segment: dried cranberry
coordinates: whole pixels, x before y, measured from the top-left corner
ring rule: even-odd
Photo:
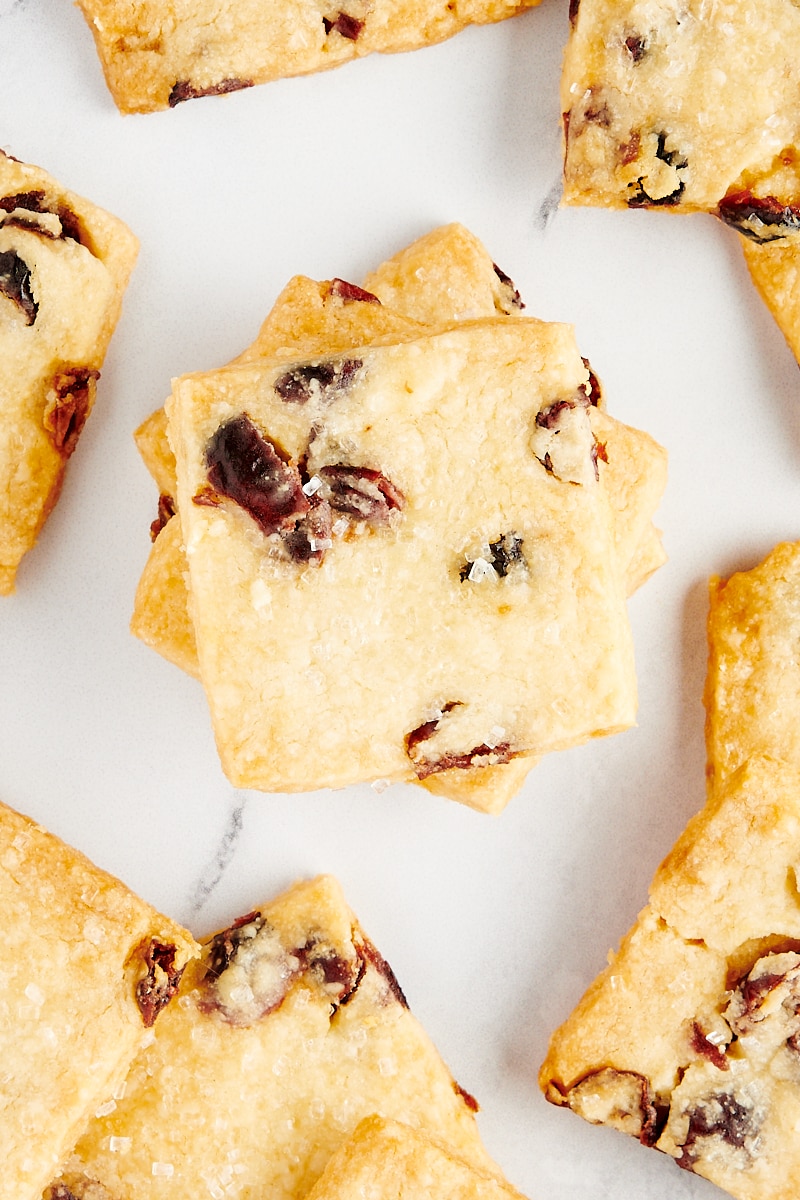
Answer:
[[[458,706],[460,702],[454,701],[443,705],[438,716],[421,724],[406,735],[404,740],[406,752],[410,756],[412,751],[422,742],[429,740],[435,732],[442,717]]]
[[[692,1025],[691,1042],[692,1049],[698,1054],[706,1058],[716,1067],[721,1070],[729,1070],[729,1064],[724,1049],[709,1040],[703,1032],[696,1020]]]
[[[291,558],[297,562],[320,562],[330,544],[332,529],[332,521],[330,505],[315,494],[311,499],[311,505],[308,513],[298,521],[294,529],[282,534],[282,540]]]
[[[55,376],[52,387],[55,394],[55,400],[44,414],[44,424],[51,436],[53,443],[66,459],[74,450],[93,404],[96,383],[100,376],[99,371],[87,368],[76,368],[72,370],[61,372]]]
[[[480,1112],[480,1107],[474,1096],[454,1081],[454,1089],[457,1095],[460,1096],[468,1108],[474,1113]]]
[[[381,976],[385,982],[392,997],[404,1008],[408,1009],[408,1002],[392,969],[377,949],[367,938],[362,936],[357,942],[356,947],[363,961],[368,965],[374,968]]]
[[[381,301],[376,295],[356,285],[336,277],[330,282],[329,295],[341,299],[345,302],[360,302],[371,303],[380,305]]]
[[[510,568],[517,564],[525,565],[525,560],[522,550],[523,539],[516,533],[510,532],[503,535],[494,542],[489,543],[490,557],[490,564],[499,577],[504,578],[508,575]],[[468,580],[475,560],[469,561],[460,569],[460,578],[462,582]]]
[[[501,309],[508,314],[512,311],[519,311],[525,308],[519,292],[510,277],[503,272],[496,264],[493,264],[494,271],[503,287],[508,298],[506,303]]]
[[[31,286],[31,272],[25,261],[14,250],[0,251],[0,293],[16,304],[23,315],[28,326],[34,325],[38,312],[38,304],[34,297]]]
[[[339,392],[347,390],[363,365],[360,360],[347,359],[337,361],[329,360],[294,367],[279,377],[274,384],[275,391],[285,402],[303,404],[314,397],[329,403]]]
[[[214,936],[208,944],[204,980],[209,978],[218,979],[235,958],[242,943],[249,940],[267,923],[259,911],[253,911],[240,918],[227,928]]]
[[[644,180],[641,176],[632,186],[635,190],[627,200],[628,207],[671,206],[677,204],[685,188],[685,182],[681,179],[675,189],[667,195],[657,198],[652,198],[647,192],[644,185]],[[688,160],[677,151],[667,151],[666,146],[667,134],[662,131],[657,133],[657,142],[655,157],[666,164],[680,170],[688,167]]]
[[[340,11],[333,20],[323,17],[323,24],[326,35],[333,31],[337,32],[346,39],[356,41],[364,27],[365,21]]]
[[[141,1013],[144,1027],[151,1028],[159,1014],[177,991],[184,969],[175,969],[176,946],[152,939],[144,955],[147,972],[137,985],[136,994],[137,1003]]]
[[[634,64],[638,64],[645,56],[649,48],[647,40],[642,36],[637,34],[633,34],[626,37],[623,43]]]
[[[173,498],[165,493],[159,495],[157,518],[150,524],[150,531],[151,541],[155,542],[156,539],[168,522],[176,514],[176,508]]]
[[[589,360],[582,356],[582,361],[589,375],[589,379],[583,388],[591,406],[596,407],[600,405],[602,398],[602,389],[598,378],[592,369]]]
[[[45,200],[44,190],[33,190],[0,197],[0,209],[9,213],[20,210],[24,210],[39,214],[52,213],[59,218],[62,230],[61,238],[70,238],[91,249],[91,241],[76,213],[66,205],[60,204],[53,207]],[[25,227],[34,229],[44,236],[50,237],[54,236],[32,223]],[[16,224],[23,224],[19,219]]]
[[[179,81],[175,83],[168,97],[168,105],[172,109],[180,103],[191,99],[217,95],[221,95],[248,88],[253,86],[253,81],[236,78],[229,78],[204,88],[197,88],[189,81]]]
[[[724,222],[755,242],[762,243],[800,231],[800,205],[783,203],[773,196],[757,198],[747,189],[728,194],[718,204],[718,215]]]
[[[710,1138],[718,1139],[737,1149],[746,1149],[746,1140],[757,1133],[752,1109],[747,1107],[729,1092],[721,1092],[700,1100],[688,1110],[688,1128],[678,1165],[691,1171],[703,1153],[697,1146],[699,1139]]]
[[[493,766],[509,762],[516,756],[509,742],[501,742],[491,747],[484,743],[466,752],[459,754],[446,754],[437,759],[418,759],[414,765],[417,776],[421,781],[433,774],[452,769],[471,769],[480,765],[485,765],[488,759]]]
[[[222,425],[211,438],[206,449],[206,463],[212,491],[200,493],[193,498],[197,504],[217,504],[218,500],[214,493],[231,499],[246,511],[267,535],[293,529],[297,520],[308,512],[309,502],[303,493],[300,472],[287,461],[287,456],[276,444],[262,435],[247,415],[243,413]]]
[[[399,489],[382,473],[372,468],[335,464],[319,468],[317,474],[323,485],[319,492],[320,498],[326,499],[332,508],[357,520],[381,523],[388,521],[392,511],[402,509],[406,500]]]

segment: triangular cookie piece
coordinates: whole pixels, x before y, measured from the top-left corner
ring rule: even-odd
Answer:
[[[481,1144],[475,1117],[477,1103],[455,1082],[412,1013],[392,971],[360,927],[333,878],[323,877],[295,886],[272,903],[246,915],[206,942],[201,960],[185,976],[179,1000],[160,1020],[154,1041],[136,1060],[114,1105],[88,1127],[64,1173],[47,1194],[55,1200],[67,1190],[77,1200],[152,1199],[154,1187],[165,1186],[176,1200],[239,1194],[290,1200],[304,1198],[330,1159],[363,1118],[378,1112],[439,1137],[460,1157],[484,1171],[498,1171]]]
[[[688,827],[655,876],[648,904],[604,971],[552,1039],[539,1081],[549,1101],[568,1106],[592,1123],[611,1125],[674,1157],[680,1165],[710,1179],[741,1200],[783,1200],[795,1195],[800,1177],[800,1144],[794,1132],[800,1119],[800,899],[795,870],[800,857],[800,777],[793,767],[761,756],[739,768]]]
[[[187,961],[200,951],[189,934],[131,893],[125,886],[26,817],[0,805],[0,910],[4,934],[3,966],[0,975],[0,1057],[0,1106],[3,1112],[4,1185],[7,1194],[25,1200],[37,1200],[86,1122],[120,1085],[134,1056],[151,1037],[155,1023],[174,995]]]
[[[308,1200],[349,1200],[361,1196],[376,1200],[428,1200],[434,1196],[439,1200],[524,1200],[519,1193],[501,1177],[492,1175],[466,1162],[443,1143],[399,1122],[372,1115],[362,1121],[348,1140],[332,1157],[319,1180],[308,1195]]]

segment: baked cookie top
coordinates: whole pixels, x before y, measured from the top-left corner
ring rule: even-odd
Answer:
[[[40,168],[21,163],[0,151],[0,357],[4,366],[0,380],[0,594],[12,592],[18,563],[35,542],[45,518],[57,500],[66,461],[73,452],[91,407],[107,346],[119,316],[123,294],[136,257],[137,240],[122,222],[66,189]]]
[[[201,669],[225,770],[238,785],[293,791],[377,778],[408,779],[461,763],[490,763],[568,745],[631,724],[636,703],[631,644],[607,501],[598,483],[597,446],[588,413],[587,372],[568,327],[521,320],[479,322],[401,344],[357,349],[331,358],[236,367],[177,381],[167,410],[178,467],[178,503],[191,578],[191,602]]]
[[[327,69],[369,53],[409,50],[441,41],[469,25],[496,22],[535,4],[539,0],[370,0],[348,0],[344,9],[327,0],[191,0],[78,0],[92,32],[108,85],[122,112],[145,112],[168,108],[193,98],[228,93],[273,79]]]
[[[603,204],[614,207],[662,207],[713,212],[754,238],[768,238],[798,225],[797,216],[783,211],[786,204],[798,199],[796,153],[799,126],[796,98],[800,81],[800,11],[791,0],[764,0],[756,13],[746,0],[621,0],[571,0],[571,31],[562,80],[562,108],[566,143],[565,198],[569,203]]]
[[[445,1200],[521,1200],[521,1195],[500,1176],[494,1176],[468,1163],[458,1156],[444,1143],[402,1123],[375,1115],[362,1120],[346,1143],[332,1156],[323,1174],[308,1195],[308,1200],[348,1200],[355,1196],[368,1196],[373,1200],[429,1200],[433,1196]]]
[[[357,922],[334,879],[325,877],[296,885],[273,902],[247,914],[205,942],[202,958],[185,974],[179,999],[160,1020],[154,1039],[135,1062],[114,1107],[91,1123],[61,1178],[47,1195],[57,1200],[61,1186],[79,1200],[151,1200],[155,1188],[165,1186],[176,1200],[239,1194],[290,1200],[304,1198],[332,1155],[365,1116],[378,1112],[442,1139],[456,1155],[486,1172],[498,1170],[479,1141],[475,1101],[456,1083],[412,1013],[393,972]]]
[[[611,961],[552,1039],[539,1083],[552,1103],[568,1106],[589,1121],[613,1126],[673,1156],[680,1166],[704,1176],[742,1200],[786,1200],[795,1195],[800,1159],[795,1130],[800,1119],[800,908],[795,873],[800,854],[800,777],[795,769],[769,757],[755,757],[734,773],[690,824],[654,877],[649,903]]]
[[[0,1107],[3,1113],[4,1185],[9,1195],[36,1200],[73,1144],[81,1128],[120,1083],[137,1051],[149,1038],[158,1017],[175,993],[187,960],[200,951],[189,934],[131,893],[125,886],[26,817],[0,805],[0,911],[4,933],[4,952],[0,983],[0,1056]]]

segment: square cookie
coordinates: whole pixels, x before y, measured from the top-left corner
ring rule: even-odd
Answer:
[[[107,83],[121,112],[145,112],[169,108],[189,99],[227,93],[271,80],[326,69],[370,53],[410,50],[442,41],[466,26],[499,21],[535,4],[537,0],[380,0],[348,0],[346,10],[327,0],[241,0],[233,7],[221,0],[146,0],[79,0],[79,5],[92,31]]]
[[[0,392],[0,594],[12,593],[19,562],[35,542],[46,517],[58,498],[67,459],[73,452],[93,401],[106,350],[120,313],[122,298],[137,252],[137,241],[123,223],[60,185],[45,172],[0,152],[0,355],[4,364]]]
[[[741,1200],[788,1200],[796,1194],[800,1172],[800,1145],[796,1133],[800,1116],[800,908],[795,869],[800,856],[800,778],[795,768],[763,755],[751,758],[713,792],[705,808],[691,822],[654,877],[647,906],[611,961],[552,1039],[539,1079],[548,1100],[568,1107],[592,1123],[610,1125],[673,1157],[679,1166],[704,1176]]]
[[[441,1200],[521,1200],[521,1194],[503,1179],[482,1171],[455,1155],[447,1145],[401,1123],[372,1115],[362,1121],[348,1140],[331,1158],[323,1174],[308,1195],[308,1200],[348,1200],[359,1195],[374,1200],[429,1200],[434,1196]]]
[[[120,1083],[137,1051],[148,1041],[157,1018],[175,992],[186,962],[200,951],[189,934],[133,895],[126,887],[32,821],[5,806],[0,806],[0,909],[5,939],[0,985],[0,1054],[0,1106],[3,1112],[4,1187],[8,1196],[36,1200],[72,1146],[81,1128]]]
[[[567,202],[714,212],[736,225],[749,219],[741,209],[743,192],[761,193],[763,181],[780,176],[782,158],[798,144],[797,88],[800,83],[800,10],[784,0],[764,0],[757,25],[745,0],[709,6],[697,0],[684,4],[669,0],[572,0],[571,31],[561,79],[565,137],[565,198]]]
[[[557,749],[631,724],[636,706],[630,637],[606,497],[598,482],[597,447],[588,413],[587,373],[569,328],[519,319],[478,322],[402,344],[370,347],[319,361],[241,366],[177,381],[168,410],[178,469],[178,506],[190,570],[192,609],[201,670],[224,768],[235,785],[290,792],[367,780],[424,778],[450,766],[497,762]]]
[[[242,1195],[284,1200],[304,1198],[330,1159],[364,1117],[377,1112],[442,1139],[460,1157],[484,1171],[498,1170],[482,1146],[475,1118],[476,1102],[457,1084],[411,1012],[393,972],[361,928],[333,878],[323,877],[297,885],[268,905],[248,914],[206,942],[201,959],[186,972],[178,1001],[160,1019],[155,1038],[135,1062],[114,1107],[89,1125],[64,1173],[47,1194],[47,1200],[64,1200],[64,1188],[77,1200],[149,1200],[163,1188],[176,1200]]]
[[[736,573],[726,580],[715,577],[710,581],[708,626],[709,664],[704,695],[709,776],[715,784],[724,780],[754,753],[769,753],[800,767],[800,663],[796,652],[800,637],[800,543],[781,543],[756,568]]]

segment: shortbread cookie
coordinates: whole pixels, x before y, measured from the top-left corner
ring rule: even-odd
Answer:
[[[441,334],[311,362],[244,365],[177,381],[167,413],[178,467],[178,507],[189,562],[193,616],[201,670],[225,771],[238,786],[295,791],[366,780],[423,778],[445,767],[542,753],[625,727],[634,720],[635,690],[629,628],[613,547],[611,517],[597,469],[598,448],[588,412],[587,373],[569,328],[519,319],[466,324]],[[341,682],[347,680],[347,704],[339,701]]]
[[[795,99],[800,81],[800,10],[789,0],[763,0],[757,30],[752,21],[752,10],[744,0],[709,6],[701,0],[621,0],[575,0],[571,7],[572,28],[562,78],[562,107],[566,139],[565,194],[566,202],[636,207],[656,206],[717,213],[735,224],[741,224],[740,193],[756,188],[761,177],[773,174],[779,156],[797,145],[800,126]]]
[[[365,1116],[377,1112],[440,1137],[456,1154],[485,1171],[497,1170],[481,1144],[475,1118],[476,1102],[454,1080],[410,1010],[391,969],[361,929],[334,880],[326,876],[294,887],[273,903],[242,918],[207,942],[201,959],[186,972],[179,1000],[160,1020],[154,1040],[134,1064],[113,1109],[95,1119],[80,1140],[62,1178],[48,1194],[55,1200],[65,1187],[76,1200],[96,1200],[100,1197],[148,1200],[164,1186],[174,1200],[237,1194],[283,1200],[304,1197],[336,1150]]]
[[[127,888],[39,826],[5,806],[0,806],[0,909],[4,934],[3,964],[0,973],[0,1057],[0,1107],[3,1113],[4,1190],[8,1196],[36,1200],[73,1144],[80,1129],[119,1084],[135,1055],[151,1036],[154,1023],[175,992],[187,960],[199,951],[190,935],[133,895]]]
[[[751,278],[785,338],[795,357],[800,361],[800,239],[796,236],[788,236],[765,242],[757,242],[747,238],[741,239],[745,259]]]
[[[519,315],[525,306],[512,280],[494,263],[480,240],[462,225],[453,223],[435,229],[389,259],[366,277],[363,287],[393,310],[415,320],[435,326],[501,315]]]
[[[784,543],[776,547],[757,568],[732,575],[728,580],[712,579],[710,586],[709,639],[709,667],[705,689],[706,727],[709,774],[715,782],[723,780],[754,753],[770,753],[800,767],[800,662],[797,651],[800,641],[800,543]]]
[[[0,353],[3,362],[0,421],[0,595],[12,592],[20,559],[34,544],[44,521],[57,500],[67,459],[71,456],[92,405],[104,356],[120,311],[122,296],[138,250],[134,237],[122,223],[64,188],[39,168],[23,164],[0,152]]]
[[[296,0],[241,0],[232,8],[222,0],[204,0],[191,4],[184,0],[78,0],[91,29],[109,88],[121,112],[144,112],[167,108],[192,98],[227,93],[270,80],[327,69],[373,52],[399,52],[433,44],[452,36],[467,25],[497,22],[533,5],[537,0],[430,0],[426,4],[415,0],[348,0],[346,11],[323,0],[303,4]]]
[[[795,867],[800,858],[800,777],[795,768],[766,757],[755,757],[734,773],[690,824],[655,876],[648,905],[608,966],[552,1040],[539,1080],[549,1100],[569,1107],[591,1122],[611,1125],[673,1156],[679,1165],[708,1178],[742,1200],[791,1200],[800,1183],[800,1143],[795,1135],[800,1117],[800,908]]]
[[[429,1200],[434,1196],[439,1200],[522,1200],[521,1194],[503,1179],[478,1169],[454,1154],[447,1145],[405,1125],[376,1115],[364,1119],[344,1145],[333,1155],[321,1177],[308,1195],[308,1200],[350,1200],[354,1197],[368,1197],[373,1200]]]

